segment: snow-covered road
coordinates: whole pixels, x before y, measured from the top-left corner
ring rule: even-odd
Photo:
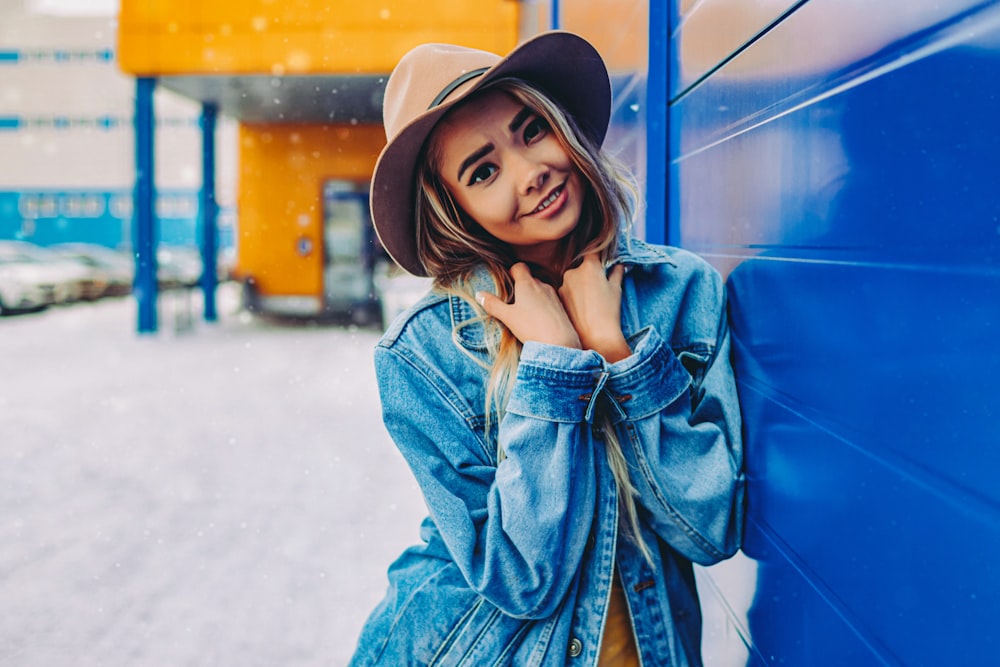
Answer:
[[[328,327],[276,326],[238,316],[231,293],[220,293],[220,322],[177,333],[179,298],[166,295],[161,302],[161,334],[137,336],[134,301],[125,299],[0,319],[0,664],[21,667],[136,667],[344,665],[363,621],[384,592],[386,567],[402,548],[416,541],[425,506],[409,472],[382,428],[371,360],[377,332]]]
[[[418,541],[418,526],[426,511],[416,484],[382,426],[372,364],[377,331],[269,324],[237,314],[234,285],[220,291],[220,322],[184,330],[188,304],[176,294],[161,298],[159,335],[137,336],[134,300],[124,299],[0,319],[0,667],[281,667],[346,665],[364,619],[385,592],[385,569],[403,548]],[[713,579],[744,587],[747,596],[724,609],[713,592],[704,596],[706,666],[727,667],[746,664],[745,611],[753,598],[754,563],[741,556],[713,568]],[[711,591],[714,586],[698,568],[699,586]]]

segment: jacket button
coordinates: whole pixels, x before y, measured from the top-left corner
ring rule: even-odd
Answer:
[[[574,658],[580,656],[583,650],[583,646],[581,641],[577,638],[573,637],[570,642],[568,649],[569,656]]]

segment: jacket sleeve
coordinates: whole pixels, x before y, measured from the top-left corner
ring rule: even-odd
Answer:
[[[393,347],[376,347],[375,361],[386,427],[410,466],[422,490],[431,515],[451,555],[472,588],[510,616],[541,619],[554,613],[567,593],[581,562],[594,515],[596,492],[594,443],[580,431],[585,402],[579,400],[603,362],[597,354],[546,346],[544,354],[530,343],[524,348],[506,412],[496,431],[506,457],[497,466],[483,437],[481,409],[471,410],[453,379],[439,372],[434,364],[418,360]]]
[[[692,561],[707,565],[729,557],[740,547],[742,535],[744,486],[742,459],[741,420],[735,382],[729,356],[729,337],[724,304],[718,302],[715,343],[700,352],[681,352],[684,364],[653,326],[632,336],[633,355],[609,366],[605,405],[609,406],[641,505],[648,513],[649,523],[662,540]]]

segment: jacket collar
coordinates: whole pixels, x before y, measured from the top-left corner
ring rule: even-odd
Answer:
[[[618,252],[616,258],[611,261],[610,266],[620,263],[630,266],[647,267],[662,264],[677,266],[670,254],[668,247],[660,245],[653,245],[636,238],[632,238],[623,235],[618,244]]]
[[[487,350],[486,329],[482,323],[470,323],[470,320],[486,316],[482,309],[459,296],[452,294],[449,299],[453,338],[466,349],[483,351]],[[470,278],[469,284],[473,294],[479,291],[495,293],[497,288],[489,272],[484,265],[479,265],[474,271]]]

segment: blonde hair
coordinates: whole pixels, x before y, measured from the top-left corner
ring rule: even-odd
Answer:
[[[506,77],[484,87],[477,95],[490,90],[501,90],[534,111],[547,123],[586,183],[581,219],[571,235],[561,265],[556,268],[559,275],[590,253],[598,252],[605,263],[615,258],[620,237],[633,220],[637,198],[633,179],[627,168],[601,151],[558,104],[528,82]],[[513,248],[493,237],[459,207],[438,175],[439,152],[432,132],[417,162],[416,238],[418,254],[425,270],[439,289],[474,304],[474,292],[470,279],[475,269],[484,264],[495,283],[497,297],[507,301],[513,297],[513,283],[507,269],[517,261]],[[491,364],[486,390],[486,434],[490,437],[493,415],[502,416],[515,377],[521,349],[521,343],[500,321],[484,315],[460,326],[481,323],[487,330]],[[627,518],[626,531],[651,563],[652,557],[640,534],[635,489],[631,482],[625,457],[610,419],[602,410],[599,417],[610,467],[617,483],[620,504]],[[504,459],[503,447],[497,442],[497,463]]]

